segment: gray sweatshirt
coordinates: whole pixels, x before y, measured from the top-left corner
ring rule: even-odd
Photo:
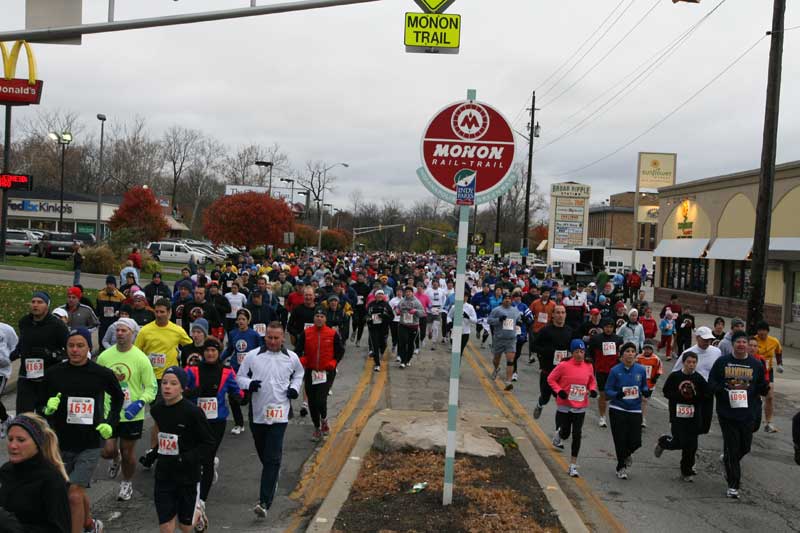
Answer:
[[[512,305],[507,308],[501,305],[492,310],[488,318],[488,323],[494,327],[493,336],[499,340],[503,340],[516,339],[517,335],[516,330],[516,326],[521,316],[520,312],[516,307]]]
[[[419,328],[419,316],[425,316],[425,311],[421,303],[413,295],[410,299],[404,297],[399,303],[397,307],[397,314],[400,318],[400,325],[408,327]],[[413,314],[408,311],[415,310]]]

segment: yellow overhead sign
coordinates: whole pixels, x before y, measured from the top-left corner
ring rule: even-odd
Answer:
[[[445,53],[457,53],[460,45],[461,16],[453,14],[406,13],[405,24],[405,43],[407,50],[412,52],[437,51]]]

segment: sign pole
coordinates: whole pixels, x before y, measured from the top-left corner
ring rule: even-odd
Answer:
[[[0,221],[0,261],[5,261],[6,257],[6,236],[8,221],[8,195],[10,189],[4,188],[2,191],[3,195],[2,202],[2,218]],[[4,139],[3,162],[3,173],[8,173],[10,168],[11,119],[11,105],[5,105],[5,120]]]

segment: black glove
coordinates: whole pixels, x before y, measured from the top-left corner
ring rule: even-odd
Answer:
[[[256,392],[260,390],[261,386],[261,380],[252,380],[249,385],[248,390],[251,392]]]
[[[158,451],[155,447],[151,449],[147,450],[147,452],[142,456],[139,459],[140,464],[146,468],[150,469],[155,462],[158,455]]]
[[[589,392],[591,398],[595,398],[599,395],[598,394],[597,390],[590,390],[590,394]]]
[[[558,393],[558,397],[562,399],[567,399],[568,397],[568,395],[566,391],[562,389]]]
[[[297,399],[299,395],[298,391],[290,387],[287,390],[287,397],[290,399]]]
[[[649,389],[644,391],[643,390],[642,395],[646,398],[650,398],[652,394],[652,390]]]

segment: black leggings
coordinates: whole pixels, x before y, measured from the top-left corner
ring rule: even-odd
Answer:
[[[315,385],[312,384],[312,371],[307,369],[304,376],[305,389],[308,399],[309,409],[313,423],[316,429],[320,429],[320,421],[327,419],[327,405],[328,393],[333,383],[334,375],[334,371],[326,371],[326,382]]]
[[[723,437],[723,461],[729,488],[740,489],[741,471],[740,460],[749,453],[752,445],[752,424],[745,422],[723,418],[718,416],[719,423]]]
[[[415,339],[415,346],[418,350],[421,342],[424,341],[427,329],[427,317],[419,316],[419,335]]]
[[[399,342],[399,338],[398,333],[399,322],[393,320],[389,325],[391,334],[392,344],[393,348],[397,348]]]
[[[521,356],[523,347],[526,342],[525,340],[521,340],[517,337],[515,357],[513,364],[513,372],[516,373],[518,372],[518,365],[517,367],[518,360]]]
[[[470,334],[468,333],[462,333],[461,340],[460,352],[460,356],[463,357],[463,354],[466,346],[469,341],[469,338]]]
[[[366,309],[362,306],[356,306],[353,315],[352,319],[353,323],[353,332],[356,337],[356,342],[360,342],[362,337],[366,321]]]
[[[385,325],[380,325],[376,326],[369,326],[369,345],[373,358],[375,366],[380,366],[380,360],[387,347],[387,338],[388,332]]]
[[[398,351],[398,355],[401,359],[401,363],[408,364],[413,356],[414,348],[418,335],[418,331],[416,328],[403,326],[399,326],[398,331],[399,340]]]
[[[542,369],[540,372],[540,378],[539,382],[540,390],[540,396],[538,401],[538,405],[543,407],[548,403],[550,399],[554,394],[547,380],[550,370],[546,370]]]
[[[580,449],[582,434],[582,429],[585,417],[585,412],[578,413],[557,411],[555,418],[556,425],[560,439],[568,439],[572,434],[571,452],[571,456],[577,457]]]
[[[243,414],[241,408],[241,401],[237,394],[236,398],[229,396],[229,400],[230,410],[233,416],[235,425],[237,426],[244,427],[244,419]]]
[[[214,459],[225,434],[226,428],[226,420],[214,420],[209,422],[210,429],[215,441],[213,452],[208,455],[202,465],[202,471],[200,485],[200,500],[207,501],[211,486],[213,482],[214,472]]]
[[[609,409],[610,423],[617,459],[617,472],[625,467],[626,459],[632,455],[637,449],[641,447],[641,430],[642,414],[615,409]]]
[[[673,422],[671,426],[672,435],[662,435],[658,440],[659,446],[666,450],[682,450],[682,455],[680,465],[681,471],[683,476],[693,476],[692,466],[694,466],[696,453],[698,446],[698,437],[697,428],[690,428],[687,424],[678,422],[678,423]]]

